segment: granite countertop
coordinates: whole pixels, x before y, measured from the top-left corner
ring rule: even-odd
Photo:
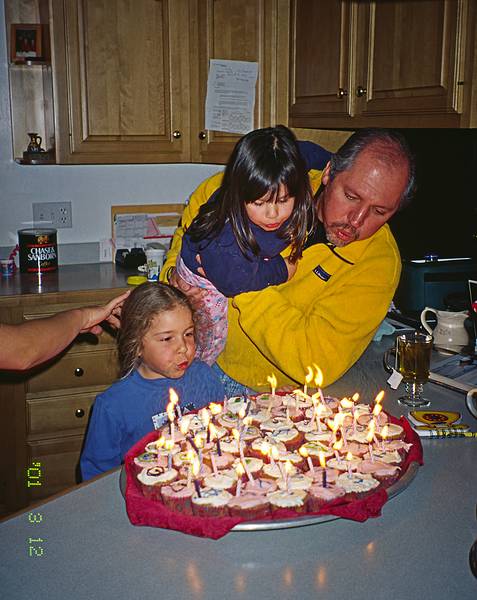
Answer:
[[[127,277],[134,274],[139,274],[134,270],[126,270],[111,263],[95,263],[91,264],[61,265],[56,272],[41,274],[40,278],[38,274],[22,273],[18,271],[11,277],[0,277],[0,297],[54,293],[59,292],[72,292],[76,291],[121,288],[127,287]]]

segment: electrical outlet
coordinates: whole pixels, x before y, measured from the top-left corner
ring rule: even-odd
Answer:
[[[33,213],[33,219],[35,226],[46,225],[56,228],[72,228],[72,211],[71,202],[46,202],[42,203],[32,203]]]

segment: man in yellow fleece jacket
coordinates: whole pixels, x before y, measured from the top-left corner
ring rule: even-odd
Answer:
[[[229,326],[227,343],[217,362],[221,370],[230,378],[251,389],[261,388],[273,372],[277,378],[278,386],[302,384],[309,365],[317,364],[324,374],[324,385],[328,385],[344,374],[364,352],[387,311],[399,281],[401,266],[400,255],[392,233],[386,223],[393,214],[409,202],[414,188],[414,162],[405,140],[398,133],[388,130],[364,129],[358,131],[349,138],[322,171],[310,171],[309,175],[316,202],[317,224],[309,236],[294,277],[285,283],[258,291],[244,293],[229,299]],[[197,288],[190,289],[173,271],[184,230],[191,222],[200,207],[220,185],[222,176],[220,172],[203,182],[192,195],[174,239],[162,272],[162,280],[168,280],[193,296]]]

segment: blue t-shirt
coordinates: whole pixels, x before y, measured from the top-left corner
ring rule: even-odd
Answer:
[[[120,465],[123,461],[126,453],[141,438],[154,429],[153,416],[165,413],[169,398],[169,389],[173,388],[178,395],[181,408],[196,409],[224,399],[224,387],[217,376],[208,365],[195,359],[183,376],[177,379],[162,378],[158,379],[145,379],[136,371],[115,383],[104,392],[98,395],[95,401],[80,462],[83,480],[87,480],[96,475]]]

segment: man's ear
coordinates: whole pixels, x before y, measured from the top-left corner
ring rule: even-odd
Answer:
[[[331,164],[329,160],[328,162],[323,170],[322,175],[321,183],[325,186],[327,185],[330,179],[330,176]]]

